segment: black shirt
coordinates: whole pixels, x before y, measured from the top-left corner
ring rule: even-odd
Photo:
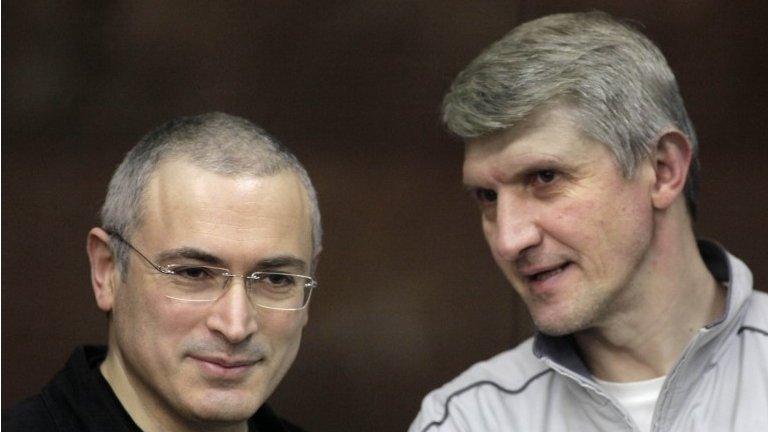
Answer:
[[[49,431],[72,432],[89,431],[142,432],[125,410],[99,370],[99,366],[106,356],[106,348],[102,346],[83,346],[76,349],[63,369],[46,385],[41,393],[29,398],[7,411],[3,410],[2,421],[2,429],[6,431]],[[249,432],[303,432],[301,429],[277,417],[270,407],[265,404],[248,420]]]

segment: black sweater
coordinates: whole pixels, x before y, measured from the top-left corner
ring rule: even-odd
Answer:
[[[106,355],[106,348],[98,346],[83,346],[77,348],[71,356],[66,365],[44,388],[40,394],[31,397],[8,410],[3,410],[2,419],[2,429],[9,432],[22,431],[29,432],[48,431],[72,432],[89,431],[142,432],[129,416],[100,372],[98,367]],[[265,404],[248,420],[249,432],[302,432],[302,430],[281,419]]]

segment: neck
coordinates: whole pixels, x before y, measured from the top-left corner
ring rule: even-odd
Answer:
[[[100,371],[131,418],[142,431],[149,432],[172,431],[187,432],[218,431],[223,432],[246,432],[248,427],[246,422],[234,425],[215,425],[183,419],[175,413],[174,409],[149,390],[143,390],[144,386],[139,379],[131,376],[118,349],[114,348],[114,344],[110,341],[109,348],[107,356],[100,366]]]
[[[671,369],[686,346],[699,330],[722,314],[725,302],[725,293],[708,271],[699,253],[687,215],[677,218],[678,224],[667,221],[656,221],[655,234],[647,255],[638,269],[631,285],[627,287],[617,301],[613,313],[603,321],[590,328],[575,334],[575,338],[584,359],[594,376],[607,381],[625,382],[646,380],[666,375]]]

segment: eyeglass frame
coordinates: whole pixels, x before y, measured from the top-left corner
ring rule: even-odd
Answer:
[[[318,282],[311,276],[283,272],[267,271],[265,272],[257,271],[241,275],[230,273],[229,269],[221,267],[202,266],[200,267],[214,268],[225,272],[220,274],[225,277],[224,284],[221,289],[221,294],[217,297],[213,299],[186,299],[178,298],[166,295],[167,298],[183,302],[198,303],[213,303],[220,299],[226,292],[228,288],[227,285],[231,278],[243,278],[244,282],[248,279],[257,279],[253,276],[262,275],[272,275],[291,276],[306,279],[304,289],[309,288],[309,293],[303,305],[299,308],[282,308],[254,303],[255,305],[266,309],[280,311],[299,311],[305,309],[309,304],[311,297],[312,291],[318,287]],[[104,229],[107,234],[128,246],[131,250],[135,252],[151,266],[161,274],[169,276],[179,275],[167,266],[162,266],[153,262],[137,248],[128,241],[120,234],[114,230]]]

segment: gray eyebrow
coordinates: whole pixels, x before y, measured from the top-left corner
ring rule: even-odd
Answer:
[[[259,261],[256,267],[258,271],[266,271],[280,268],[289,267],[297,268],[303,271],[307,269],[307,263],[303,260],[291,255],[283,255],[281,256],[271,257]]]
[[[180,258],[193,259],[211,265],[221,267],[226,267],[227,265],[222,259],[218,257],[198,249],[190,247],[181,247],[160,253],[157,260],[160,262],[166,262]],[[304,272],[307,268],[307,263],[301,259],[291,255],[281,255],[262,259],[256,265],[254,271],[266,271],[289,267],[299,269]]]
[[[217,257],[199,249],[188,247],[182,247],[162,252],[158,256],[158,261],[170,261],[174,259],[183,258],[192,259],[216,266],[224,266],[224,261]]]

